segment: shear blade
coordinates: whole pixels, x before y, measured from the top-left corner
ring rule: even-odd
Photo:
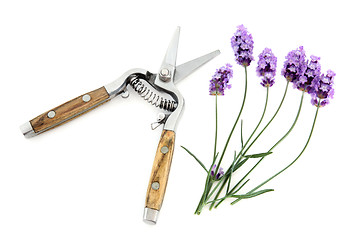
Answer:
[[[176,72],[175,76],[174,81],[175,84],[185,78],[196,70],[203,65],[212,59],[220,54],[220,51],[218,50],[212,52],[207,54],[200,57],[187,62],[181,65],[176,67]]]
[[[172,39],[171,42],[170,42],[166,53],[162,64],[162,68],[169,66],[175,68],[176,64],[176,60],[177,56],[178,47],[180,32],[180,27],[177,27],[174,34]]]
[[[171,72],[171,77],[175,84],[188,76],[200,67],[212,59],[220,54],[220,51],[218,50],[212,52],[192,60],[185,63],[179,66],[176,66],[176,63],[178,48],[180,32],[180,27],[177,27],[171,41],[170,42],[164,58],[161,66],[160,71],[168,68]]]

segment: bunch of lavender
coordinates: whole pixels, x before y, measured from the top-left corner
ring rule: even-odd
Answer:
[[[270,119],[260,131],[257,131],[265,115],[268,103],[269,89],[274,85],[275,81],[277,63],[277,59],[270,48],[265,48],[259,55],[256,70],[257,75],[262,79],[260,83],[266,90],[266,95],[263,111],[258,123],[249,136],[244,142],[243,133],[243,123],[242,119],[240,132],[241,140],[241,146],[238,151],[234,151],[234,155],[230,165],[225,172],[222,166],[222,162],[229,143],[238,123],[244,108],[247,92],[247,69],[254,59],[253,54],[253,40],[252,36],[243,25],[239,25],[231,40],[231,46],[234,52],[236,63],[244,68],[245,76],[245,84],[242,104],[236,119],[221,153],[217,151],[218,121],[218,113],[217,115],[218,103],[217,96],[223,96],[225,89],[229,89],[232,86],[228,83],[233,76],[233,71],[229,63],[217,70],[210,81],[210,95],[215,96],[215,134],[214,149],[211,166],[207,168],[191,151],[182,146],[202,167],[206,173],[206,178],[204,190],[197,207],[195,213],[200,214],[204,206],[210,205],[209,209],[219,206],[225,199],[234,199],[230,204],[234,204],[241,200],[255,197],[275,189],[267,189],[257,190],[287,169],[298,160],[305,150],[308,145],[313,132],[319,109],[329,103],[329,99],[333,97],[334,93],[333,84],[333,79],[335,75],[334,71],[328,70],[326,75],[321,74],[320,58],[312,55],[308,61],[303,46],[289,52],[285,59],[284,65],[281,74],[286,80],[286,85],[284,93],[277,109]],[[268,155],[272,154],[274,149],[288,136],[295,126],[298,120],[301,110],[305,93],[311,94],[311,103],[317,107],[309,136],[303,148],[295,159],[294,159],[284,168],[249,191],[239,194],[240,190],[249,182],[248,176]],[[264,132],[277,115],[281,108],[285,99],[290,81],[296,89],[302,92],[297,113],[291,126],[277,142],[269,149],[263,152],[254,154],[248,154],[248,152],[254,144]],[[234,173],[245,164],[251,164],[250,159],[257,159],[250,169],[234,184],[232,180]]]

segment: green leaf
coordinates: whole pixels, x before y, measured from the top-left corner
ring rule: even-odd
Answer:
[[[242,199],[246,199],[255,197],[268,192],[274,191],[274,189],[265,189],[263,190],[262,190],[252,193],[240,195],[232,195],[231,197],[237,198],[236,200],[231,203],[231,205],[233,205]]]
[[[201,166],[206,172],[207,174],[208,172],[208,171],[205,166],[196,156],[183,146],[180,146],[191,155]]]
[[[235,171],[248,161],[249,158],[246,158],[244,159],[239,162],[239,161],[235,164],[234,168],[234,172]]]
[[[264,152],[266,153],[261,153],[249,155],[244,156],[247,158],[259,158],[264,157],[268,155],[272,154],[272,152]]]

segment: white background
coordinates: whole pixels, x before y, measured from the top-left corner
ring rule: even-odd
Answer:
[[[358,140],[359,130],[358,104],[359,78],[358,74],[359,38],[357,23],[360,21],[355,1],[95,1],[14,1],[0,2],[0,73],[1,85],[0,218],[0,239],[140,239],[227,238],[244,239],[359,239],[359,198],[358,194],[359,172]],[[253,199],[241,201],[232,207],[227,200],[217,209],[209,212],[206,208],[200,216],[193,214],[203,188],[205,173],[179,145],[187,146],[208,166],[211,160],[214,129],[214,98],[208,95],[208,82],[216,69],[228,62],[234,65],[233,88],[219,99],[219,149],[223,148],[225,140],[240,107],[244,83],[244,69],[235,64],[230,39],[239,24],[244,24],[253,35],[255,58],[266,47],[271,47],[278,58],[277,83],[271,88],[268,112],[264,121],[269,120],[280,100],[286,83],[280,72],[286,53],[303,44],[308,55],[320,55],[323,72],[330,68],[336,72],[335,85],[335,97],[328,106],[320,110],[317,124],[310,145],[299,161],[286,172],[265,186],[276,190]],[[129,99],[117,98],[95,110],[63,126],[31,139],[25,139],[19,130],[19,125],[52,108],[79,95],[107,84],[129,69],[136,67],[157,71],[176,26],[181,26],[178,64],[220,48],[222,54],[178,85],[186,100],[186,107],[177,130],[176,147],[166,195],[157,226],[150,226],[142,222],[145,194],[155,151],[162,128],[151,131],[150,124],[155,121],[159,109],[153,108],[131,90]],[[250,178],[249,188],[283,167],[297,156],[307,138],[315,111],[307,95],[299,121],[292,133],[259,168]],[[254,146],[252,153],[266,151],[290,126],[295,116],[301,93],[291,87],[283,108],[274,122]],[[245,137],[249,135],[260,117],[266,93],[255,73],[256,62],[249,67],[248,99],[243,113]],[[240,137],[238,127],[223,164],[228,165],[234,150],[239,149]]]

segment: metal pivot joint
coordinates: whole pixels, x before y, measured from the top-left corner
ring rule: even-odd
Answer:
[[[164,68],[160,70],[159,77],[162,81],[166,82],[170,80],[171,80],[171,75],[170,75],[171,73],[169,69],[165,68]]]

